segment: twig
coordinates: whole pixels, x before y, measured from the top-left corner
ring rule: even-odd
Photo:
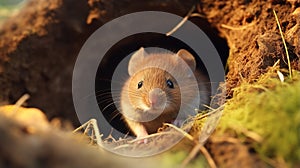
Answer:
[[[134,139],[135,140],[128,141],[128,143],[132,143],[137,142],[144,139],[148,139],[154,137],[162,135],[173,134],[175,133],[173,132],[158,132],[160,133],[156,133],[152,134],[142,137]]]
[[[211,110],[215,110],[215,109],[205,104],[203,104],[203,106]],[[198,108],[197,110],[199,111]]]
[[[254,25],[256,23],[254,22],[251,23],[243,26],[237,27],[233,27],[228,25],[222,24],[221,25],[222,28],[225,28],[231,30],[243,30],[249,27]]]
[[[205,18],[207,17],[199,13],[193,13],[189,16],[192,17],[197,17],[201,18]]]
[[[232,126],[232,129],[241,131],[241,133],[243,133],[246,137],[250,138],[255,141],[259,143],[262,143],[263,141],[263,137],[258,134],[255,132],[249,130],[245,128],[242,128],[234,126],[233,128]],[[230,137],[226,137],[226,142],[229,138]],[[223,140],[224,142],[224,139],[222,139],[218,141],[222,141]]]
[[[201,145],[200,150],[207,160],[211,168],[216,168],[217,167],[214,161],[211,156],[207,150],[203,145],[202,147]]]
[[[287,46],[285,41],[283,33],[281,28],[280,23],[275,10],[273,8],[273,11],[277,24],[278,25],[281,36],[285,50],[288,63],[289,72],[290,76],[291,79],[293,75],[292,74],[290,59]]]
[[[288,168],[288,166],[286,166],[286,164],[279,163],[281,162],[277,159],[279,158],[275,159],[271,159],[265,156],[261,156],[261,159],[267,164],[272,167],[276,168],[280,167],[278,168]]]
[[[254,85],[249,85],[252,87],[250,88],[261,89],[265,91],[269,91],[269,89],[265,87],[258,84],[259,85],[252,84]]]
[[[122,145],[121,145],[114,148],[114,150],[122,149],[123,148],[130,147],[132,145],[126,144]]]
[[[113,142],[116,142],[116,140],[112,135],[114,129],[112,128],[111,127],[111,132],[110,133],[104,140],[104,141],[107,140],[111,139]]]
[[[206,107],[210,109],[211,110],[213,110],[209,112],[204,114],[199,117],[194,118],[200,120],[201,119],[209,116],[221,110],[224,106],[224,105],[221,106],[216,109],[214,109],[206,105],[203,105]]]
[[[24,94],[15,104],[16,106],[20,106],[24,104],[30,97],[29,94]]]
[[[210,140],[214,143],[221,143],[226,142],[234,144],[242,143],[236,138],[230,137],[215,137]]]
[[[278,70],[277,69],[277,74],[281,82],[284,82],[284,75]]]
[[[194,140],[193,136],[192,136],[186,132],[179,128],[173,125],[168,123],[164,123],[164,125],[174,128],[176,130],[181,133],[190,140],[193,141],[194,141]]]
[[[180,167],[182,168],[186,167],[187,164],[194,158],[195,158],[199,151],[203,154],[206,159],[208,163],[211,168],[216,168],[216,165],[214,161],[209,153],[206,149],[202,144],[197,144],[192,150],[189,154],[187,158],[185,158]]]
[[[274,64],[272,67],[274,68],[275,67],[280,63],[280,59],[278,59]]]
[[[12,115],[14,115],[23,104],[30,98],[29,94],[24,94],[15,104],[15,106],[13,110]]]
[[[193,6],[186,16],[170,31],[167,33],[166,32],[166,36],[169,36],[179,29],[188,19],[192,13],[195,9],[195,6]]]
[[[250,138],[259,143],[261,143],[263,140],[263,138],[258,134],[256,132],[250,131],[247,129],[242,129],[242,131],[241,129],[242,133],[245,133],[243,134]]]
[[[85,128],[84,133],[87,133],[90,128],[92,129],[92,133],[91,137],[93,141],[95,137],[96,143],[97,145],[101,147],[103,146],[101,137],[103,136],[101,135],[100,134],[100,133],[97,123],[96,119],[90,119],[90,120],[74,130],[73,133],[75,133],[79,131],[80,130]]]

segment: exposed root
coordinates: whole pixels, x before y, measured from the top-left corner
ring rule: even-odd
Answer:
[[[257,23],[253,22],[251,23],[243,26],[237,27],[233,27],[228,25],[222,24],[221,25],[222,28],[225,28],[231,30],[243,30],[248,28],[256,24]]]

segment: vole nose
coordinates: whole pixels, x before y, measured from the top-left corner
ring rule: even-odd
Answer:
[[[166,98],[165,92],[161,89],[159,88],[155,88],[153,89],[149,92],[148,99],[151,107],[158,108],[163,105],[165,104]]]
[[[156,96],[152,94],[153,95],[149,95],[149,102],[151,105],[152,106],[156,104],[157,103],[157,99],[158,99]]]

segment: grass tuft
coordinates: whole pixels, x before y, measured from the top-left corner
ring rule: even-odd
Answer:
[[[223,116],[217,129],[217,133],[234,132],[236,136],[241,139],[251,139],[254,141],[252,145],[262,158],[267,158],[279,161],[275,159],[281,158],[290,165],[300,164],[300,71],[294,71],[294,77],[283,82],[281,81],[276,73],[279,68],[274,67],[265,74],[260,77],[255,83],[251,84],[245,82],[235,89],[233,98],[227,101],[224,109]],[[261,139],[259,141],[254,139],[247,135],[247,131]]]

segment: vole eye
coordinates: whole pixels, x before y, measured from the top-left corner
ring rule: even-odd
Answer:
[[[173,89],[174,88],[174,84],[173,83],[169,78],[166,82],[168,87]]]
[[[143,85],[143,81],[140,81],[138,84],[138,89],[140,89]]]

